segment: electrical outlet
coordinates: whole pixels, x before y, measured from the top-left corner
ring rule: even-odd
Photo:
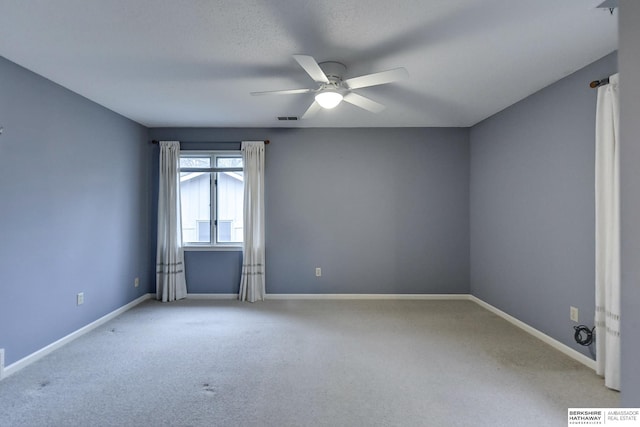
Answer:
[[[317,277],[321,277],[322,273],[322,272],[320,267],[316,267],[318,268],[315,268],[315,276]]]
[[[577,322],[579,321],[579,313],[578,308],[571,306],[570,309],[570,320]]]
[[[77,305],[82,305],[84,302],[84,294],[85,293],[81,292],[77,294]]]
[[[134,287],[136,287],[136,289],[139,285],[139,277],[136,277],[134,280]]]

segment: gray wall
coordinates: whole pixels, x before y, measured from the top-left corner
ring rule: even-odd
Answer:
[[[616,55],[611,54],[474,126],[471,130],[470,204],[471,252],[471,291],[474,295],[571,347],[591,356],[590,350],[575,343],[569,312],[571,304],[579,309],[581,323],[592,326],[594,317],[594,220],[594,134],[596,91],[588,87],[589,81],[611,75],[617,70]]]
[[[266,151],[266,230],[267,248],[266,277],[268,293],[467,293],[469,280],[468,186],[469,180],[468,129],[408,129],[150,129],[152,139],[175,139],[185,141],[239,141],[243,139],[271,139]],[[218,252],[187,252],[185,261],[189,293],[237,292],[241,254]],[[322,267],[322,278],[315,278],[314,267]],[[197,149],[203,146],[186,144],[184,148]],[[157,149],[152,160],[157,164]]]
[[[147,133],[145,128],[0,57],[0,126],[5,127],[0,139],[0,340],[0,348],[6,349],[6,363],[10,364],[78,329],[151,290],[149,254],[150,178]],[[77,292],[85,292],[85,305],[76,306]],[[134,277],[141,277],[141,286],[136,289],[133,285]]]
[[[621,140],[621,216],[622,298],[621,319],[622,333],[621,337],[622,349],[622,386],[621,407],[640,407],[640,370],[637,365],[640,358],[640,342],[639,338],[640,324],[640,175],[640,47],[640,2],[633,0],[623,0],[620,4],[619,26],[620,30],[620,46],[619,50],[620,72],[621,114],[620,124]]]

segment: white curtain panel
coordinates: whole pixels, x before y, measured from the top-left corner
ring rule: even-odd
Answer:
[[[244,209],[243,220],[244,224],[243,237],[243,258],[241,280],[239,292],[239,300],[253,302],[264,299],[265,293],[265,239],[264,198],[264,153],[265,149],[263,141],[244,141],[241,146],[244,169]]]
[[[180,145],[178,141],[160,141],[159,174],[158,221],[157,241],[156,298],[164,303],[185,298],[187,294],[185,277],[181,230],[180,181],[179,167]]]
[[[610,76],[610,83],[598,89],[597,100],[596,129],[596,267],[596,312],[595,316],[596,332],[596,351],[597,373],[604,376],[606,387],[620,390],[620,231],[619,190],[619,111],[618,74]]]

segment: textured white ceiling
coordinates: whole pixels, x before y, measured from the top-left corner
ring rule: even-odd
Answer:
[[[617,15],[596,7],[602,0],[341,0],[55,0],[0,0],[0,55],[146,126],[294,127],[470,126],[617,49]],[[252,97],[249,92],[317,86],[292,58],[292,54],[308,54],[320,61],[340,61],[348,67],[346,78],[403,66],[411,76],[404,81],[357,91],[387,106],[386,110],[376,115],[344,103],[311,119],[294,122],[277,122],[276,116],[301,116],[312,101],[312,94]]]

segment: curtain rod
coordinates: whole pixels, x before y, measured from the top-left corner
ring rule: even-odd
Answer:
[[[242,141],[181,141],[179,142],[186,143],[239,143]],[[154,144],[159,144],[159,140],[152,140],[151,143]],[[264,144],[266,145],[270,143],[270,141],[268,140],[264,140]]]
[[[604,79],[592,81],[589,85],[592,88],[596,88],[609,84],[609,78],[604,78]]]

